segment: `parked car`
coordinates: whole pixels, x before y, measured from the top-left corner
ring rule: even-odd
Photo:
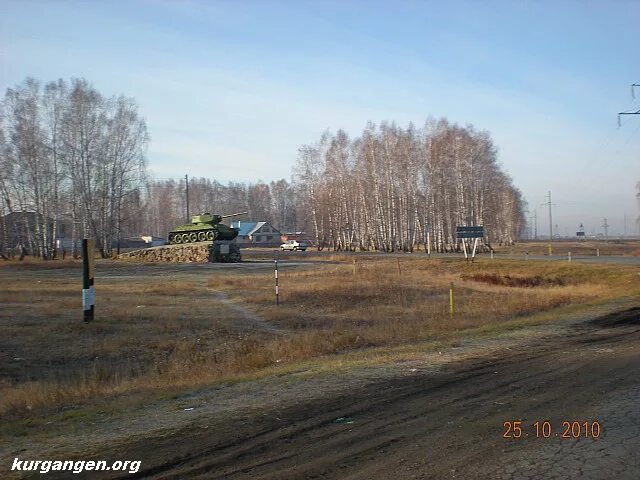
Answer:
[[[287,242],[283,243],[280,247],[282,251],[288,250],[295,251],[304,251],[306,250],[308,246],[306,242],[302,241],[300,242],[296,240],[288,240]]]

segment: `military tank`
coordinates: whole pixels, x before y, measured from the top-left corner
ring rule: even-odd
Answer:
[[[225,225],[221,223],[224,218],[228,218],[248,213],[247,211],[226,215],[221,215],[206,213],[192,216],[191,223],[176,227],[173,231],[169,232],[168,239],[169,244],[183,244],[199,242],[222,240],[232,240],[237,237],[239,230]]]

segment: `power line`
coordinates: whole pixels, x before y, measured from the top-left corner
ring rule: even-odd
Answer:
[[[628,138],[625,144],[628,144],[638,131],[640,131],[640,125],[638,125],[638,126],[632,133]]]
[[[549,235],[551,241],[553,238],[553,233],[552,212],[552,206],[556,205],[552,203],[551,198],[551,191],[548,191],[548,194],[545,196],[546,202],[542,203],[542,206],[548,206],[549,212],[549,227],[550,231]]]
[[[618,127],[622,126],[621,125],[621,115],[640,115],[640,108],[636,111],[631,110],[629,111],[619,112],[618,115]],[[636,100],[635,99],[635,87],[640,87],[640,83],[634,83],[632,84],[631,85],[631,91],[632,99]]]
[[[528,213],[528,219],[530,234],[530,238],[535,240],[536,238],[537,240],[537,209],[533,209],[532,211],[530,210],[526,210],[526,213]]]

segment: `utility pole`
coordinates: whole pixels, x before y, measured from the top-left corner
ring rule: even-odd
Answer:
[[[187,218],[186,222],[188,223],[190,222],[189,207],[189,185],[188,176],[189,175],[185,174],[185,178],[186,196],[186,214]]]
[[[545,197],[546,201],[541,205],[547,205],[549,210],[549,233],[550,241],[553,240],[553,232],[552,211],[552,204],[553,206],[551,199],[551,191],[548,191],[548,193]]]
[[[619,112],[618,115],[618,127],[622,126],[621,125],[621,115],[640,115],[640,109],[636,111],[631,110],[629,111]],[[633,83],[631,86],[631,91],[632,99],[636,100],[635,99],[635,90],[634,92],[635,87],[640,87],[640,83]]]
[[[533,217],[532,215],[529,216],[528,225],[528,239],[533,240],[534,236]]]
[[[605,216],[604,221],[602,227],[604,228],[605,238],[605,240],[608,240],[608,229],[610,225],[608,224],[607,219]]]

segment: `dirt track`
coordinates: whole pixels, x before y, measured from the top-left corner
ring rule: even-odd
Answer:
[[[640,473],[640,309],[634,309],[572,327],[571,336],[548,337],[531,345],[524,345],[495,357],[450,364],[437,373],[415,373],[358,388],[347,394],[278,409],[256,409],[254,415],[226,419],[213,430],[189,428],[167,437],[146,439],[112,451],[114,457],[143,458],[143,471],[125,478],[201,478],[264,479],[305,478],[342,479],[543,478],[638,479]],[[599,421],[603,432],[600,439],[560,439],[562,420]],[[528,438],[503,439],[503,421],[522,420]],[[554,434],[549,439],[535,438],[533,423],[537,420],[550,420]]]

